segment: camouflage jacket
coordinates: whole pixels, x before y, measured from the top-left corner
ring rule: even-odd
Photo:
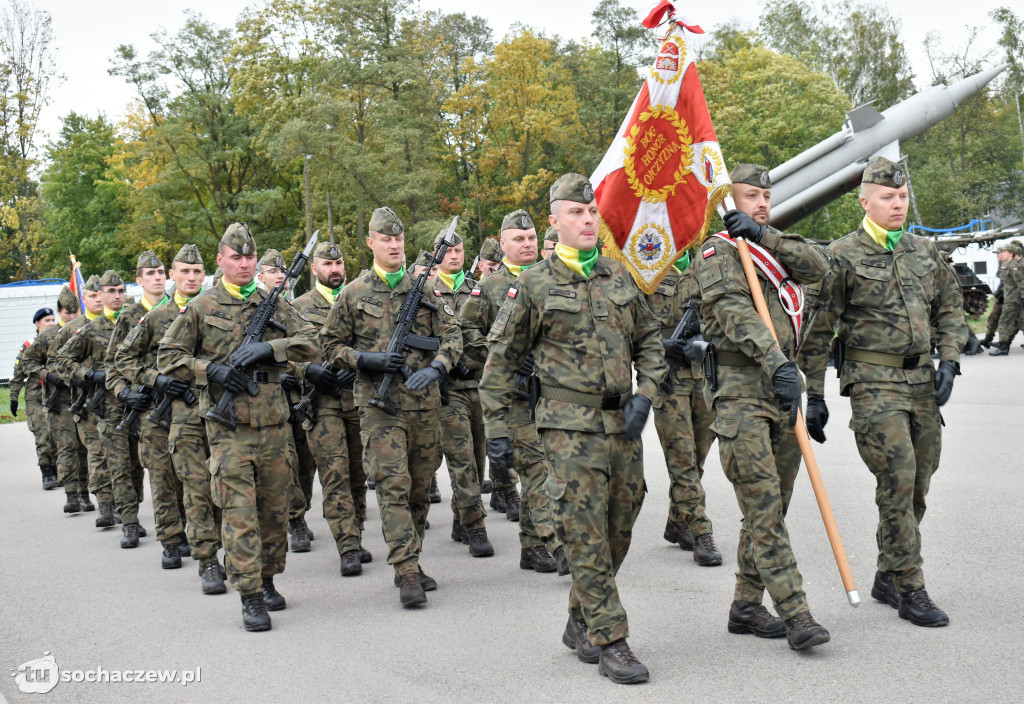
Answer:
[[[38,334],[30,346],[25,349],[20,356],[22,372],[26,378],[37,381],[41,384],[45,384],[47,373],[47,365],[49,361],[49,349],[51,344],[63,327],[58,323]],[[12,380],[12,398],[14,393]]]
[[[426,281],[425,290],[431,294],[426,297],[433,303],[442,306],[447,305],[454,313],[457,320],[460,316],[461,312],[471,297],[471,292],[479,285],[476,281],[467,275],[458,291],[453,291],[438,277]],[[470,388],[477,388],[482,371],[482,365],[476,369],[470,368],[473,373],[470,379],[457,379],[451,376],[447,381],[449,388],[456,390]],[[463,335],[463,347],[462,360],[468,364],[466,357],[465,340],[465,335]]]
[[[32,383],[26,384],[27,376],[23,362],[23,358],[26,352],[32,345],[34,341],[25,341],[16,356],[12,376],[10,380],[10,398],[16,399],[22,388],[26,388],[26,402],[31,394],[36,400],[40,400],[42,395],[41,384],[37,383]]]
[[[93,370],[105,370],[104,358],[115,324],[101,313],[97,318],[86,323],[72,333],[66,343],[59,350],[53,360],[56,373],[67,381],[84,381],[86,373]],[[118,404],[115,396],[108,387],[104,399],[104,407],[108,412]],[[64,332],[70,327],[65,325]]]
[[[670,338],[681,320],[690,299],[699,300],[699,293],[692,265],[681,274],[673,267],[662,280],[655,291],[647,295],[647,299],[660,325],[660,338]],[[685,379],[702,378],[699,363],[673,360],[667,359],[671,379]]]
[[[293,304],[296,310],[313,325],[318,333],[323,327],[333,306],[316,288],[306,293],[294,300]],[[327,394],[318,394],[316,408],[333,408],[348,411],[355,407],[354,396],[354,387],[342,389],[340,398],[334,398]],[[318,354],[323,357],[318,334],[314,340],[317,346]],[[355,367],[342,366],[334,368],[340,371],[349,371]],[[310,391],[310,385],[305,385],[305,391]]]
[[[1024,298],[1024,269],[1021,265],[1021,261],[1011,260],[1001,264],[998,271],[998,276],[1000,279],[1000,290],[1002,291],[1004,303],[1019,302]]]
[[[542,392],[535,413],[537,429],[550,428],[612,434],[622,432],[623,412],[545,398],[545,388],[601,397],[631,393],[633,385],[633,367],[637,371],[638,393],[654,401],[667,372],[656,318],[623,264],[600,256],[587,280],[572,271],[555,255],[526,270],[508,291],[487,338],[491,345],[480,386],[487,438],[511,437],[506,415],[514,397],[513,373],[532,351]]]
[[[703,335],[706,341],[714,344],[719,357],[717,390],[708,392],[711,400],[719,397],[774,398],[773,375],[787,361],[795,359],[797,342],[791,320],[780,302],[778,292],[755,267],[779,343],[775,342],[768,328],[756,311],[737,248],[718,238],[709,238],[702,246],[696,262],[695,276],[698,282]],[[807,242],[797,235],[785,234],[769,226],[759,244],[773,255],[798,284],[813,284],[824,276],[829,264],[822,249]],[[757,365],[743,366],[724,364],[721,353],[745,355]]]
[[[967,341],[968,331],[960,299],[959,286],[951,269],[943,263],[933,243],[925,238],[905,233],[892,252],[876,243],[862,227],[829,245],[830,266],[816,310],[812,314],[812,325],[801,351],[801,364],[807,376],[809,393],[822,394],[829,350],[834,334],[850,349],[902,356],[920,355],[921,363],[915,368],[909,369],[846,359],[841,371],[840,390],[845,393],[850,384],[858,382],[893,382],[926,383],[933,379],[934,371],[929,359],[930,343],[934,339],[942,360],[959,361],[959,353]]]
[[[406,294],[412,290],[414,281],[408,274],[392,290],[372,269],[350,283],[340,292],[319,336],[326,360],[337,368],[356,368],[358,352],[381,352],[387,348]],[[418,335],[439,338],[440,345],[436,353],[412,348],[405,354],[406,365],[417,371],[437,359],[449,373],[462,353],[462,338],[454,317],[454,312],[442,305],[433,311],[423,305],[419,309],[410,332]],[[432,410],[440,407],[440,393],[437,383],[418,391],[408,390],[398,374],[391,386],[395,407],[401,410]],[[381,373],[359,370],[355,385],[355,402],[358,407],[367,407],[383,377]],[[431,298],[428,291],[423,300]]]
[[[193,384],[200,389],[200,413],[201,417],[220,400],[224,390],[219,386],[210,384],[206,374],[210,363],[226,363],[244,337],[245,329],[266,293],[258,289],[245,300],[235,298],[220,284],[194,297],[175,319],[159,343],[157,360],[159,372]],[[273,347],[273,359],[263,360],[247,369],[248,376],[259,385],[259,393],[251,397],[244,393],[234,395],[234,411],[239,424],[254,427],[277,425],[289,420],[290,408],[280,381],[281,372],[289,372],[301,378],[308,363],[316,359],[316,347],[312,339],[315,331],[290,305],[279,299],[273,319],[282,329],[269,325],[262,339]]]
[[[169,304],[173,307],[173,299],[148,311],[141,300],[125,306],[117,320],[104,356],[107,373],[106,384],[115,396],[135,382],[130,377],[126,377],[120,365],[116,359],[117,352],[123,342],[145,317]]]
[[[58,330],[52,339],[47,350],[47,371],[51,372],[60,377],[67,383],[71,380],[62,374],[55,363],[57,355],[60,350],[67,342],[75,332],[89,322],[87,316],[83,314],[77,317]]]

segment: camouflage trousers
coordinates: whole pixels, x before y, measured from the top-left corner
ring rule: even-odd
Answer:
[[[99,419],[91,414],[76,422],[77,430],[80,441],[87,451],[88,485],[89,492],[95,495],[99,501],[113,501],[113,488],[110,469],[106,462],[104,447],[100,435],[98,427]]]
[[[355,447],[351,442],[352,438],[343,412],[337,408],[319,408],[317,415],[317,420],[307,432],[308,445],[313,454],[323,493],[323,515],[327,520],[335,540],[339,555],[361,548],[362,531],[365,514],[366,477],[362,470],[362,448],[358,436],[358,423],[354,429]],[[349,462],[353,452],[360,460],[356,463]],[[357,493],[361,499],[361,514],[356,499]]]
[[[534,423],[510,427],[513,436],[514,464],[521,482],[521,500],[519,529],[521,548],[543,545],[552,555],[562,543],[556,531],[555,520],[547,483],[551,468]],[[513,403],[526,403],[515,399]]]
[[[441,441],[453,491],[451,506],[455,521],[468,528],[482,527],[485,511],[481,497],[481,487],[486,459],[486,443],[479,394],[476,388],[449,389],[449,403],[440,408]]]
[[[586,622],[591,643],[601,647],[628,636],[628,620],[619,597],[615,577],[629,549],[633,526],[643,503],[646,487],[643,477],[643,451],[641,440],[629,440],[622,434],[604,434],[542,428],[540,435],[551,469],[549,493],[553,502],[559,533],[570,565],[572,580],[568,609],[573,617]]]
[[[292,485],[289,492],[289,519],[302,518],[311,505],[313,483],[317,468],[315,460],[307,440],[307,435],[300,422],[296,420],[288,423],[291,433],[288,449],[288,465],[292,474]]]
[[[77,426],[71,415],[67,410],[69,399],[66,394],[61,394],[58,401],[59,413],[48,413],[48,419],[57,450],[57,459],[56,464],[59,478],[63,485],[65,492],[85,492],[89,490],[88,457],[85,447],[80,438]]]
[[[703,380],[680,376],[674,367],[670,372],[672,394],[662,394],[660,407],[654,409],[655,425],[665,457],[670,479],[670,494],[669,521],[687,524],[693,537],[713,533],[712,523],[706,514],[706,498],[701,482],[704,471],[703,464],[715,439],[714,431],[710,427],[714,419],[703,395]]]
[[[121,417],[121,409],[111,410],[108,405],[107,418],[99,420],[98,427],[104,449],[104,459],[109,471],[113,489],[114,509],[121,517],[123,524],[137,523],[139,506],[144,497],[143,488],[144,474],[142,466],[138,461],[138,443],[125,432],[116,429]]]
[[[260,591],[262,577],[271,577],[285,570],[287,549],[288,494],[293,479],[287,463],[287,450],[291,428],[288,423],[258,427],[240,425],[233,431],[213,422],[207,422],[206,427],[211,453],[209,464],[213,502],[222,510],[221,538],[225,553],[224,564],[232,587],[244,595]]]
[[[1010,343],[1017,332],[1024,328],[1024,310],[1021,305],[1020,301],[1004,301],[999,321],[998,330],[998,338],[1000,342]]]
[[[880,512],[876,536],[879,553],[876,569],[892,574],[899,592],[913,591],[925,585],[922,565],[920,523],[925,515],[927,494],[932,476],[938,467],[941,449],[941,416],[936,401],[933,383],[913,384],[894,382],[853,383],[850,387],[852,414],[850,426],[854,431],[860,456],[876,479],[875,501]]]
[[[992,336],[994,337],[997,332],[1001,318],[1003,303],[996,299],[990,312],[987,324],[986,332],[987,336]]]
[[[437,410],[399,411],[395,417],[373,407],[361,407],[360,411],[361,435],[364,451],[364,464],[376,483],[376,494],[381,515],[383,534],[389,548],[388,560],[398,575],[417,572],[429,505],[429,488],[431,480],[441,461],[440,423]]]
[[[147,419],[142,421],[138,446],[140,463],[148,471],[156,528],[156,538],[161,542],[175,538],[184,532],[185,513],[183,503],[183,486],[175,471],[170,454],[168,440],[168,431]]]
[[[33,433],[38,465],[42,467],[54,467],[57,463],[57,451],[54,437],[51,431],[48,417],[49,413],[42,405],[41,400],[35,398],[26,392],[25,397],[25,409],[29,430]]]
[[[208,441],[202,422],[196,420],[191,422],[172,422],[168,438],[168,448],[175,471],[182,486],[186,536],[191,546],[192,557],[202,563],[213,559],[220,547],[221,521],[221,509],[213,502],[208,461],[210,454]]]
[[[773,399],[720,397],[714,401],[715,422],[714,427],[719,442],[721,464],[734,489],[743,518],[737,553],[735,600],[760,603],[767,589],[780,618],[787,619],[809,609],[785,521],[801,459],[794,429],[789,426],[788,413],[783,413]]]

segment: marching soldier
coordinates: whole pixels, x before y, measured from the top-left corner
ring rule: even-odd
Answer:
[[[34,437],[37,459],[43,478],[43,488],[49,490],[59,485],[56,469],[56,446],[50,429],[46,410],[43,406],[44,383],[36,377],[30,375],[31,367],[27,370],[24,363],[25,356],[30,348],[39,342],[40,335],[47,341],[52,336],[43,334],[55,324],[55,318],[53,310],[49,308],[41,308],[33,315],[33,323],[36,328],[36,337],[31,341],[26,341],[16,357],[14,371],[10,381],[10,408],[12,415],[16,418],[19,404],[18,400],[21,389],[25,388],[25,408],[28,426]]]
[[[714,348],[715,371],[709,370],[707,399],[713,411],[722,467],[733,486],[743,518],[737,554],[736,585],[728,619],[728,632],[768,638],[786,636],[790,647],[799,651],[828,642],[830,634],[811,617],[785,521],[801,459],[794,427],[802,390],[795,357],[803,293],[797,284],[817,283],[824,275],[828,263],[822,251],[794,235],[787,235],[769,227],[771,184],[766,167],[739,163],[730,174],[736,206],[723,217],[728,231],[708,238],[698,253],[695,274],[699,286],[703,336]],[[754,308],[734,237],[744,237],[748,242],[777,336],[778,344]],[[772,616],[761,603],[766,589],[782,621]]]
[[[1009,349],[1013,339],[1024,323],[1021,319],[1024,299],[1024,269],[1016,255],[1014,243],[1007,243],[997,248],[997,257],[1000,263],[998,274],[1000,279],[999,296],[1001,302],[997,320],[998,341],[994,343],[995,349],[990,351],[989,356],[1005,356],[1009,354]],[[991,338],[986,338],[991,344]]]
[[[495,238],[487,238],[482,243],[479,251],[478,258],[479,280],[482,280],[497,270],[503,257],[503,253],[499,244]]]
[[[930,480],[939,463],[942,419],[939,409],[950,397],[955,376],[959,374],[959,355],[968,337],[957,281],[929,240],[904,231],[909,196],[906,175],[900,165],[882,157],[873,158],[863,173],[860,201],[866,216],[857,230],[829,245],[830,267],[812,328],[802,350],[808,381],[807,425],[810,436],[823,443],[828,414],[823,394],[828,351],[835,336],[841,395],[850,397],[854,432],[861,458],[877,480],[875,500],[879,510],[877,569],[871,595],[898,610],[898,616],[920,626],[947,626],[949,617],[933,603],[925,588],[920,532]],[[936,372],[930,361],[929,349],[933,335],[941,358]]]
[[[169,328],[158,350],[158,372],[185,381],[193,377],[200,388],[200,416],[205,418],[211,456],[209,463],[213,501],[222,511],[222,541],[225,551],[225,564],[230,583],[241,595],[244,628],[249,631],[266,631],[272,627],[269,612],[286,608],[286,601],[273,584],[274,575],[284,571],[287,551],[287,507],[291,476],[287,462],[289,409],[281,383],[282,368],[298,373],[313,356],[312,329],[289,305],[278,305],[261,341],[239,346],[249,322],[265,296],[254,279],[257,256],[256,243],[246,224],[232,223],[219,242],[217,261],[224,273],[219,285],[192,298]],[[231,429],[214,409],[228,391],[233,394]]]
[[[438,383],[445,378],[462,353],[461,337],[451,307],[420,307],[410,331],[416,335],[439,338],[437,353],[413,347],[405,355],[386,351],[403,303],[414,282],[404,271],[404,227],[394,211],[382,206],[373,212],[366,241],[373,255],[373,268],[346,286],[339,295],[319,336],[326,361],[331,367],[356,369],[355,401],[360,410],[364,460],[375,483],[384,536],[389,548],[388,563],[393,565],[401,602],[405,607],[426,603],[426,592],[436,588],[436,582],[424,573],[419,561],[429,504],[429,483],[441,460]],[[395,416],[370,404],[385,373],[396,374],[391,385]],[[402,382],[403,365],[415,371]]]
[[[655,317],[623,265],[601,256],[597,244],[597,207],[591,183],[579,174],[565,174],[550,187],[551,223],[560,234],[556,254],[523,274],[508,291],[489,335],[491,346],[480,387],[491,465],[499,472],[513,465],[514,434],[507,417],[515,395],[514,375],[532,355],[540,387],[535,419],[553,473],[549,479],[560,533],[573,577],[564,642],[583,662],[599,662],[599,672],[620,684],[647,681],[649,674],[627,645],[628,625],[614,578],[626,555],[644,493],[641,434],[658,388],[667,375]],[[632,393],[634,367],[637,373],[638,393]]]

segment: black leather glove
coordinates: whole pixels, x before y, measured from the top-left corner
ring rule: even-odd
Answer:
[[[496,485],[507,486],[512,484],[511,475],[511,470],[513,466],[513,446],[511,438],[493,438],[486,441],[486,448],[492,477]]]
[[[65,388],[66,386],[65,382],[59,377],[51,372],[47,372],[46,377],[46,382],[56,387]]]
[[[117,397],[124,405],[136,410],[141,411],[147,410],[151,406],[152,400],[147,394],[126,388],[119,393]]]
[[[280,381],[282,388],[289,392],[298,393],[302,393],[302,383],[300,379],[292,374],[282,373],[280,376]]]
[[[206,374],[209,381],[218,385],[236,394],[246,392],[248,385],[248,379],[245,374],[230,365],[221,363],[210,363],[207,367]]]
[[[243,345],[234,351],[229,358],[229,363],[241,367],[247,367],[255,363],[268,358],[272,358],[274,353],[271,345],[267,342],[256,342]]]
[[[651,400],[642,395],[634,395],[627,402],[623,410],[623,431],[627,438],[632,439],[636,439],[640,437],[649,415],[652,404]]]
[[[443,379],[447,377],[447,372],[441,362],[437,361],[433,361],[430,365],[415,372],[405,381],[405,386],[409,389],[415,391],[425,389],[430,384]]]
[[[765,225],[759,225],[748,215],[736,209],[727,212],[723,218],[726,228],[730,235],[734,237],[741,237],[749,241],[759,243],[767,229]]]
[[[357,359],[357,369],[389,373],[398,373],[404,363],[404,357],[396,351],[391,353],[383,352],[359,352]]]
[[[823,430],[827,423],[829,418],[829,413],[823,396],[819,394],[808,394],[807,398],[806,421],[807,430],[811,438],[820,443],[827,441]]]
[[[533,354],[531,352],[525,359],[518,369],[515,372],[521,376],[526,377],[531,376],[535,371],[536,368],[535,361]]]
[[[331,370],[318,363],[312,363],[307,366],[305,374],[306,380],[322,392],[336,398],[340,397],[341,390],[339,384],[337,375]]]
[[[456,379],[467,379],[472,376],[472,372],[461,358],[451,371],[451,376]]]
[[[662,338],[661,342],[663,346],[666,359],[681,361],[686,358],[685,351],[685,341],[680,339],[670,338]]]
[[[106,377],[106,372],[103,370],[91,370],[85,373],[85,379],[88,383],[97,385],[105,383]]]
[[[152,387],[155,391],[171,398],[179,398],[185,394],[188,390],[188,385],[184,382],[162,374],[159,374]]]
[[[12,416],[17,416],[19,406],[19,402],[17,397],[12,397],[10,401],[10,409]]]
[[[684,350],[685,357],[688,361],[698,363],[702,360],[706,347],[701,344],[706,342],[700,333],[687,338],[684,342]]]
[[[356,377],[357,376],[355,371],[344,371],[337,374],[339,387],[342,389],[349,389],[353,388]]]
[[[800,408],[801,386],[797,364],[792,361],[788,361],[778,368],[773,377],[774,391],[781,409],[790,412],[790,425],[795,426],[798,412]]]
[[[960,375],[960,366],[958,362],[948,361],[940,361],[935,377],[936,399],[937,405],[941,407],[949,400],[952,390],[955,376]]]

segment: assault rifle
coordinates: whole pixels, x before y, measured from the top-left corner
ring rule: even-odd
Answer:
[[[62,391],[68,387],[64,384],[50,384],[53,388],[44,400],[41,406],[51,413],[60,414],[61,410],[58,404],[59,398]]]
[[[303,395],[299,402],[291,407],[294,412],[304,417],[303,426],[308,431],[317,420],[317,414],[315,404],[321,392],[318,387],[311,385],[310,390]],[[339,372],[334,366],[324,364],[325,368],[337,375],[339,387],[344,389],[352,388],[356,377],[356,372],[352,371]]]
[[[173,397],[164,394],[157,408],[147,415],[147,419],[165,430],[170,431],[170,424],[168,418]],[[127,433],[134,438],[138,438],[140,410],[135,408],[125,408],[125,414],[116,429]],[[145,394],[153,401],[154,390],[150,387],[141,384],[136,386],[134,390]],[[189,407],[193,406],[197,400],[190,389],[181,397]],[[158,364],[154,362],[150,369],[156,370]]]

